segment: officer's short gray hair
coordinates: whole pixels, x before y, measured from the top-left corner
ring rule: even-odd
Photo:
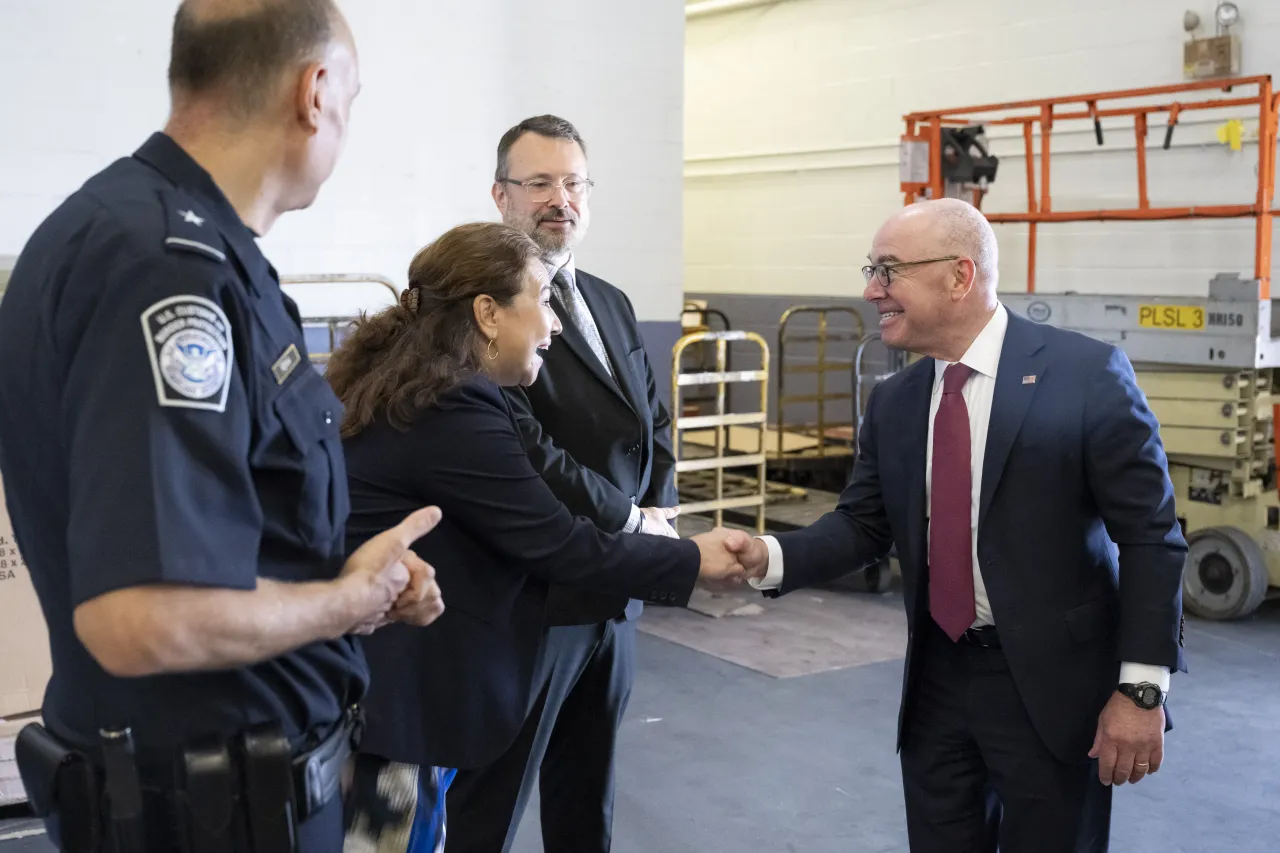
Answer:
[[[319,56],[333,36],[335,20],[339,14],[333,0],[183,0],[174,18],[168,79],[172,89],[193,95],[217,91],[228,99],[229,105],[239,115],[253,115],[262,107],[284,69]]]

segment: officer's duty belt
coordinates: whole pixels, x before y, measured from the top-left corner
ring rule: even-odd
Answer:
[[[22,729],[14,751],[32,809],[39,818],[57,814],[63,852],[96,851],[107,836],[118,853],[145,853],[146,827],[173,826],[183,853],[230,853],[247,833],[255,853],[296,851],[296,828],[339,795],[344,767],[361,734],[363,723],[359,710],[352,709],[332,731],[295,755],[278,725],[259,726],[246,730],[231,743],[212,741],[187,746],[176,760],[134,760],[130,730],[103,732],[102,755],[90,756],[34,723]]]

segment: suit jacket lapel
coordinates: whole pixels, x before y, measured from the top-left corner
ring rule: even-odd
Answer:
[[[909,374],[902,388],[903,399],[901,433],[904,450],[902,457],[908,466],[909,503],[908,534],[910,543],[920,567],[926,563],[926,465],[930,407],[934,382],[934,359],[924,358]],[[886,451],[882,448],[878,450],[882,456]]]
[[[1019,432],[1032,399],[1043,379],[1046,367],[1041,333],[1036,325],[1009,312],[1008,324],[998,369],[988,428],[988,435],[984,458],[978,523],[981,528],[1015,439]],[[1032,381],[1024,382],[1024,377],[1035,377]]]

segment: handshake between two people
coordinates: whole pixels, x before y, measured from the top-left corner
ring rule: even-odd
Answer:
[[[734,587],[749,579],[763,579],[767,574],[769,559],[768,549],[765,543],[745,531],[716,528],[711,531],[690,537],[698,546],[701,557],[699,584],[710,589],[722,589]]]
[[[444,612],[444,603],[432,566],[421,559],[412,549],[413,543],[434,529],[442,517],[438,507],[428,507],[410,514],[399,524],[368,540],[348,558],[336,583],[347,590],[351,613],[349,633],[368,634],[394,621],[422,627],[432,624]],[[750,578],[765,578],[770,558],[766,544],[745,531],[716,528],[711,531],[690,537],[700,551],[699,584],[712,589],[731,588]],[[679,538],[667,521],[679,512],[675,509],[644,510],[644,532],[658,528],[660,534]]]
[[[765,544],[744,531],[716,528],[711,531],[690,537],[699,547],[701,558],[699,581],[705,588],[720,589],[735,586],[750,578],[765,578],[768,567],[768,550]],[[671,522],[679,513],[679,507],[650,507],[641,509],[642,520],[639,532],[679,538]]]

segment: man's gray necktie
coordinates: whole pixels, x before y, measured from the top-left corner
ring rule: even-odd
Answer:
[[[616,381],[616,375],[609,359],[597,327],[591,314],[579,290],[569,278],[563,267],[553,277],[553,285],[569,319],[586,340],[594,353],[607,370],[612,378]]]

